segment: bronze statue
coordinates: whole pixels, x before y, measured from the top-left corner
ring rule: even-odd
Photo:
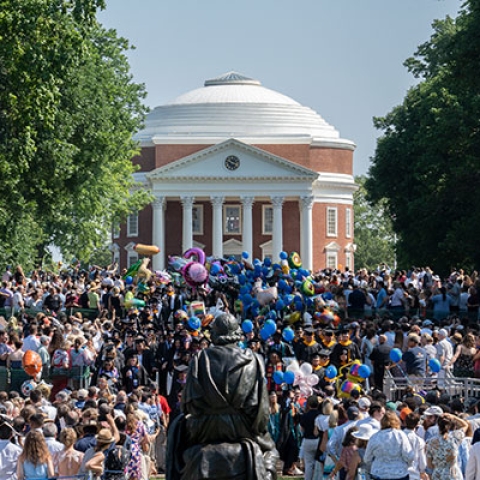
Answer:
[[[191,361],[182,400],[182,414],[170,425],[167,448],[167,480],[200,480],[204,479],[227,480],[275,480],[278,453],[268,431],[269,412],[263,360],[249,349],[243,350],[237,346],[242,336],[238,321],[232,315],[225,313],[218,316],[212,324],[211,336],[214,346],[201,351]]]

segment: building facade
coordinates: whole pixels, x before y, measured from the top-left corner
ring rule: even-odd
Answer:
[[[169,103],[156,108],[146,117],[145,128],[135,136],[141,147],[141,154],[132,161],[140,167],[135,177],[142,186],[151,190],[155,198],[153,203],[137,214],[130,215],[127,222],[113,232],[112,252],[122,267],[128,266],[139,258],[133,248],[136,243],[155,244],[161,252],[153,257],[153,270],[166,268],[168,256],[181,254],[193,246],[202,248],[208,256],[222,257],[239,256],[246,250],[252,259],[270,257],[277,262],[281,251],[300,253],[304,267],[310,269],[354,267],[353,194],[356,188],[353,176],[353,142],[341,138],[338,132],[313,110],[303,106],[286,96],[262,86],[260,82],[231,71],[223,76],[206,81],[204,87],[188,92]]]

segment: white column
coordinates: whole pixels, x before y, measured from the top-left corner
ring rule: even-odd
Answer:
[[[253,232],[252,213],[252,209],[254,202],[254,197],[242,197],[241,199],[243,207],[242,218],[242,236],[243,250],[249,253],[251,258],[253,258]]]
[[[306,196],[300,198],[301,229],[300,232],[301,256],[303,269],[304,268],[308,270],[313,270],[313,233],[312,212],[314,201],[314,196]]]
[[[273,223],[272,246],[272,259],[274,263],[279,261],[279,257],[280,253],[283,249],[283,225],[282,210],[284,199],[284,197],[271,197],[271,201],[273,206]]]
[[[223,209],[224,197],[217,196],[215,197],[211,197],[211,201],[213,209],[213,217],[212,240],[212,252],[213,256],[219,258],[223,257]]]
[[[195,199],[196,198],[186,196],[180,198],[183,206],[183,220],[182,243],[182,247],[184,253],[193,246],[193,230],[192,209]]]
[[[155,200],[152,203],[153,214],[152,223],[152,244],[160,248],[160,252],[152,257],[152,270],[163,270],[165,267],[165,230],[164,226],[165,222],[164,219],[165,197],[161,196],[156,196]]]

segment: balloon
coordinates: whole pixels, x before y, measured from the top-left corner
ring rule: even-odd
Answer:
[[[273,374],[273,378],[274,382],[278,385],[282,384],[284,381],[284,373],[281,371],[275,371]]]
[[[243,251],[242,254],[242,258],[244,259],[248,259],[249,257],[249,253],[247,251]]]
[[[134,298],[126,301],[125,302],[125,307],[129,308],[136,307],[144,307],[146,302],[140,299]]]
[[[397,363],[402,359],[402,352],[399,348],[395,348],[391,350],[389,355],[392,362]]]
[[[253,328],[253,324],[252,321],[247,319],[242,322],[242,329],[244,333],[248,333],[252,332]]]
[[[31,391],[33,391],[37,386],[36,382],[32,381],[34,380],[29,379],[24,382],[21,387],[22,394],[26,397],[29,397]]]
[[[42,371],[42,361],[40,355],[36,352],[32,350],[27,350],[24,355],[22,359],[22,365],[26,373],[31,376],[34,377]]]
[[[221,270],[221,266],[217,263],[215,263],[211,265],[210,270],[210,274],[215,275],[217,275]]]
[[[270,267],[272,264],[272,262],[270,258],[268,257],[264,259],[264,264],[266,267]]]
[[[138,254],[148,256],[152,256],[158,254],[160,251],[159,247],[158,247],[154,245],[148,245],[140,244],[141,243],[137,244],[133,247],[134,249]]]
[[[333,365],[329,365],[325,370],[325,375],[328,379],[332,379],[336,378],[338,373],[336,367]]]
[[[262,328],[260,331],[260,336],[262,340],[266,341],[271,335],[268,331],[265,330],[265,328]]]
[[[318,376],[314,374],[313,374],[306,376],[306,381],[307,385],[311,387],[317,384],[319,381],[320,380]]]
[[[305,362],[300,366],[300,370],[303,375],[306,376],[312,374],[313,368],[312,370],[312,365],[309,363]]]
[[[290,371],[287,370],[284,374],[283,377],[284,382],[288,384],[288,385],[292,385],[293,384],[295,380],[295,376],[294,372]]]
[[[300,256],[297,252],[292,252],[288,258],[288,262],[291,269],[298,268],[296,269],[301,268],[302,264],[302,262]]]
[[[281,260],[286,260],[288,257],[288,253],[284,251],[281,251],[279,255]]]
[[[278,300],[275,307],[277,311],[282,311],[285,306],[284,302],[280,299],[281,300]]]
[[[132,276],[128,275],[125,279],[125,283],[128,285],[132,284],[133,283],[133,279]]]
[[[268,332],[269,336],[274,334],[276,330],[276,323],[272,320],[267,320],[264,325],[263,329],[267,332]]]
[[[240,274],[238,277],[238,281],[241,286],[242,284],[242,286],[246,284],[246,276],[244,274]]]
[[[294,336],[294,330],[289,327],[288,327],[284,329],[282,335],[283,339],[287,342],[291,342],[293,340]]]
[[[297,360],[292,360],[288,366],[286,370],[289,371],[294,372],[298,372],[300,368]]]
[[[300,392],[301,392],[303,396],[308,397],[312,395],[313,393],[313,389],[309,386],[308,385],[300,387]]]
[[[370,367],[368,365],[361,365],[358,370],[358,376],[361,378],[365,379],[371,376],[371,370]]]
[[[313,283],[309,280],[305,280],[301,285],[301,290],[304,295],[309,296],[313,296],[315,293],[315,289]]]
[[[194,317],[189,318],[188,322],[187,323],[188,327],[193,330],[199,330],[201,327],[201,320],[197,317],[194,316]]]
[[[429,364],[430,370],[434,373],[438,373],[441,369],[441,365],[438,359],[434,358],[432,358],[431,360],[430,358]]]

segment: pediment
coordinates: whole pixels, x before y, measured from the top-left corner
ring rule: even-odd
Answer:
[[[280,179],[286,181],[312,181],[318,178],[318,173],[294,163],[290,161],[234,139],[230,139],[226,141],[205,149],[156,169],[146,174],[147,178],[152,181],[162,181],[187,179],[192,180],[218,180],[223,181],[265,179]],[[230,159],[230,170],[226,164],[226,158]]]

